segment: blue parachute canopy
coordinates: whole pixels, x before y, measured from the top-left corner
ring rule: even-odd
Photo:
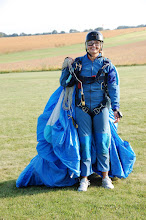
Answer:
[[[73,118],[75,118],[75,102],[74,104],[75,96],[75,88],[72,97],[72,105],[70,110],[64,110],[63,105],[63,101],[65,94],[65,90],[61,85],[52,95],[49,100],[45,107],[43,114],[40,115],[38,119],[37,130],[37,139],[38,143],[36,148],[38,153],[38,155],[33,158],[28,165],[22,172],[18,178],[16,182],[16,187],[22,187],[30,185],[45,185],[49,187],[57,187],[70,186],[75,184],[80,176],[80,154],[79,150],[80,146],[77,131],[73,124]],[[113,123],[114,119],[112,110],[110,110],[109,116],[109,120],[111,131],[111,145],[109,150],[110,152],[110,168],[109,175],[112,177],[125,178],[132,172],[134,163],[136,159],[135,153],[132,148],[128,142],[124,141],[118,136],[117,131],[117,126]],[[92,148],[92,156],[93,154],[92,163],[93,171],[100,175],[102,174],[97,170],[96,161],[94,157],[94,145]]]

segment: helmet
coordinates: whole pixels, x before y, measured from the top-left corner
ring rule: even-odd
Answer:
[[[90,32],[86,35],[85,46],[87,52],[87,42],[89,41],[96,40],[101,42],[101,51],[102,49],[104,40],[103,42],[103,35],[98,31],[92,31]]]
[[[98,31],[92,31],[88,33],[86,37],[86,42],[93,40],[95,40],[103,42],[103,35]]]

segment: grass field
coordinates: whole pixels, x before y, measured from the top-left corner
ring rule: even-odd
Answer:
[[[61,68],[63,60],[66,56],[70,56],[74,58],[85,54],[85,49],[84,45],[85,37],[87,33],[76,33],[74,34],[68,34],[36,36],[25,37],[7,38],[0,38],[0,72],[15,71],[47,70]],[[108,57],[116,65],[127,65],[142,64],[146,64],[146,28],[135,28],[131,29],[115,30],[106,31],[102,31],[105,38],[104,43],[104,56]]]
[[[146,95],[145,86],[145,78],[146,66],[134,66],[130,67],[118,67],[120,77],[121,89],[121,110],[124,116],[119,125],[118,132],[121,138],[130,142],[136,154],[137,158],[133,171],[128,178],[122,180],[118,179],[114,180],[115,190],[106,190],[100,187],[101,183],[101,178],[95,178],[91,179],[91,185],[86,193],[77,193],[77,185],[72,187],[50,189],[44,186],[40,187],[31,187],[19,189],[15,187],[16,180],[21,172],[36,154],[36,129],[37,119],[44,109],[45,105],[53,91],[59,86],[59,81],[60,71],[14,73],[4,74],[0,74],[0,86],[1,90],[0,97],[1,102],[0,115],[1,126],[0,127],[0,153],[1,157],[0,172],[1,179],[0,186],[0,219],[10,220],[13,219],[29,220],[34,219],[58,219],[62,220],[75,219],[97,219],[101,220],[106,219],[117,219],[142,220],[146,219],[145,210],[145,166],[144,149],[146,141],[145,135],[146,131],[145,110],[145,99]]]

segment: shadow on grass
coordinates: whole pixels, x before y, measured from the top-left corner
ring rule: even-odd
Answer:
[[[44,185],[40,186],[31,186],[19,188],[16,187],[16,180],[8,180],[10,181],[1,182],[0,185],[0,198],[6,198],[10,197],[12,198],[21,196],[37,194],[42,193],[48,193],[50,191],[57,191],[62,190],[66,191],[71,190],[76,191],[78,184],[73,185],[75,186],[65,187],[57,187],[51,188]]]
[[[76,183],[75,185],[67,187],[57,187],[51,188],[44,185],[42,186],[30,186],[21,188],[17,188],[16,185],[16,180],[8,180],[10,181],[5,181],[0,183],[0,198],[8,198],[8,197],[12,198],[21,196],[37,194],[42,193],[47,193],[50,191],[57,191],[61,190],[66,191],[77,191],[78,185],[80,184]],[[101,187],[102,181],[101,177],[96,174],[92,174],[89,178],[91,185],[90,187]]]

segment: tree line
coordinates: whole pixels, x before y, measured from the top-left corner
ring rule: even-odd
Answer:
[[[19,34],[16,33],[10,34],[9,35],[2,32],[0,32],[0,38],[3,37],[11,37],[26,36],[40,35],[44,35],[59,34],[63,34],[67,33],[65,31],[57,32],[57,30],[54,30],[51,32],[38,33],[34,34],[27,34],[23,32]],[[146,27],[146,25],[141,24],[143,25],[133,26],[119,26],[114,30],[119,29],[135,28],[142,27]],[[97,27],[99,28],[91,29],[86,29],[82,32],[87,32],[95,30],[97,31],[110,30],[108,29],[103,29],[103,27]],[[78,33],[81,32],[75,29],[71,29],[70,28],[69,33]]]

